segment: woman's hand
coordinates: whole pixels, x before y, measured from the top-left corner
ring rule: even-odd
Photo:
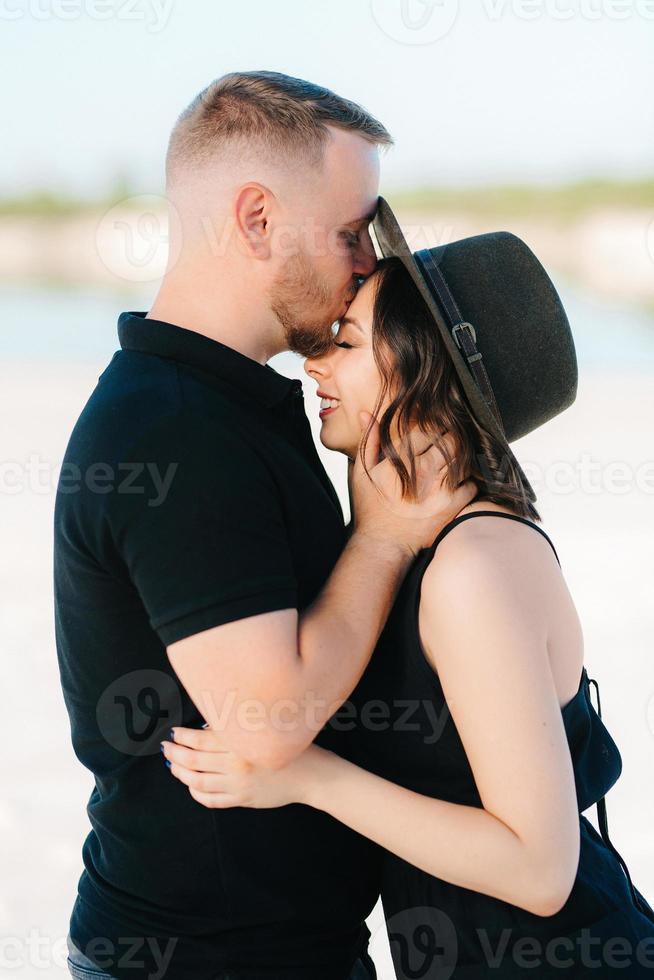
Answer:
[[[396,449],[407,470],[412,469],[409,457],[413,453],[416,476],[416,497],[405,496],[400,478],[390,458],[381,458],[380,422],[368,412],[360,412],[360,423],[368,432],[363,459],[361,442],[354,461],[348,468],[348,486],[351,505],[353,534],[358,532],[399,549],[412,558],[423,548],[429,547],[437,535],[477,495],[477,486],[471,478],[451,491],[446,482],[448,470],[445,459],[431,438],[415,424]],[[444,437],[450,456],[454,457],[454,440],[449,434]]]
[[[162,742],[162,750],[170,765],[170,773],[187,786],[192,797],[207,808],[227,808],[237,806],[256,808],[268,808],[306,802],[312,783],[318,777],[323,757],[333,755],[313,744],[285,767],[274,770],[255,765],[225,749],[220,734],[208,729],[193,729],[176,726],[174,730],[175,740]]]

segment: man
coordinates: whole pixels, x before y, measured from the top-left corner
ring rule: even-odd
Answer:
[[[157,748],[172,726],[213,725],[242,758],[276,769],[316,740],[339,751],[339,732],[326,723],[355,687],[371,655],[398,586],[412,559],[471,498],[472,490],[431,491],[421,511],[400,501],[387,463],[369,458],[370,480],[357,460],[351,471],[354,523],[346,530],[338,499],[317,455],[304,410],[300,383],[281,377],[265,362],[287,348],[308,357],[332,344],[332,323],[344,314],[360,280],[376,266],[368,228],[378,197],[379,149],[392,142],[384,127],[360,107],[315,85],[274,72],[230,74],[209,85],[182,114],[172,132],[167,158],[167,195],[171,209],[170,261],[150,313],[123,313],[119,320],[120,345],[74,428],[63,464],[55,515],[55,604],[60,671],[76,754],[96,779],[87,810],[92,827],[83,847],[84,866],[69,929],[70,971],[83,977],[85,966],[115,978],[342,980],[374,977],[365,919],[378,899],[378,849],[322,813],[297,805],[268,810],[208,811],[169,775]],[[432,448],[423,458],[425,479],[435,464]]]

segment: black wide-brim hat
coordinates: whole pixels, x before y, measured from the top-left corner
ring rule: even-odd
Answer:
[[[530,500],[537,498],[509,445],[564,411],[574,402],[577,393],[578,371],[574,342],[566,313],[554,285],[542,265],[526,244],[512,233],[501,231],[474,236],[437,247],[412,252],[388,203],[380,197],[373,227],[383,258],[395,256],[402,261],[427,305],[455,367],[471,409],[478,422],[498,438],[520,474]]]

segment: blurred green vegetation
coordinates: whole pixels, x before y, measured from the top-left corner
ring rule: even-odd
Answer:
[[[556,217],[560,220],[572,219],[598,208],[654,208],[654,177],[624,180],[591,178],[560,185],[516,184],[462,187],[423,187],[413,190],[384,192],[394,208],[421,212],[454,211],[480,215],[500,214],[510,216]],[[119,174],[106,194],[93,198],[83,198],[48,190],[35,190],[20,196],[0,198],[0,216],[64,217],[107,210],[122,201],[129,207],[129,198],[145,192],[134,187],[125,176]]]
[[[556,217],[560,219],[573,219],[598,208],[654,208],[654,177],[634,180],[615,180],[591,178],[561,185],[513,185],[479,186],[464,188],[425,188],[389,194],[389,202],[394,208],[424,212],[441,211],[464,211],[480,215],[502,214],[507,215],[528,215],[536,217]]]
[[[66,217],[107,210],[116,204],[140,193],[134,189],[126,176],[118,174],[105,194],[94,198],[77,197],[66,193],[49,190],[34,190],[21,195],[9,197],[0,197],[0,216],[17,216],[51,218]]]

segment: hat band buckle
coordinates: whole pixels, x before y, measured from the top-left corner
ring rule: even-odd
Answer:
[[[465,320],[457,323],[452,327],[451,332],[453,338],[458,348],[463,350],[462,342],[458,336],[458,331],[463,330],[467,328],[470,332],[472,337],[473,342],[475,345],[477,340],[476,336],[476,332],[473,325]]]

